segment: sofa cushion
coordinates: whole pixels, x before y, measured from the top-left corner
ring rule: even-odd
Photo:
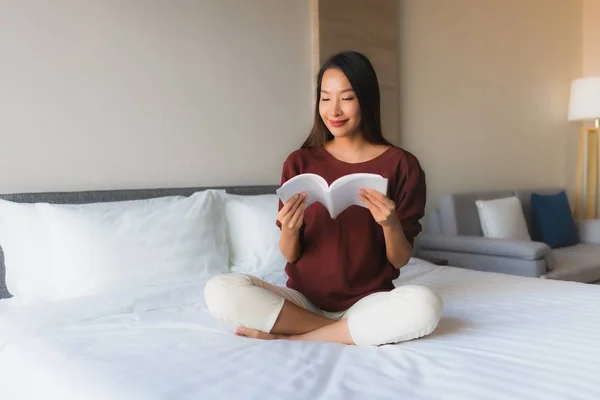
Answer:
[[[530,236],[520,201],[516,196],[506,197],[506,198],[487,200],[476,200],[476,205],[484,236],[489,238],[508,239],[531,241]]]
[[[441,225],[444,234],[457,235],[482,236],[483,234],[475,201],[478,200],[485,200],[503,198],[512,196],[514,192],[508,191],[501,190],[497,191],[488,191],[461,193],[445,195],[440,198],[439,206]]]
[[[525,188],[516,190],[515,194],[519,199],[521,203],[526,221],[527,222],[528,230],[531,233],[533,229],[532,223],[531,206],[531,197],[533,193],[540,194],[555,194],[561,192],[564,188],[554,187],[547,188]]]
[[[563,190],[555,194],[548,194],[532,193],[531,198],[532,236],[534,240],[542,241],[552,248],[558,248],[568,246],[572,246],[579,243],[579,236],[577,227],[573,218],[567,197]]]
[[[559,248],[552,251],[556,262],[553,270],[547,273],[546,278],[561,280],[565,280],[583,282],[594,282],[600,280],[600,245],[594,244],[578,244],[574,246]]]
[[[426,226],[424,230],[426,233],[433,234],[443,234],[441,223],[441,218],[439,210],[433,209],[428,213],[427,217]]]

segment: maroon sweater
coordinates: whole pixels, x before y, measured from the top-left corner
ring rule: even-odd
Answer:
[[[327,311],[339,311],[347,309],[363,297],[375,292],[392,290],[394,286],[392,281],[399,276],[399,271],[387,260],[385,242],[382,227],[376,222],[367,208],[353,205],[341,213],[336,219],[332,220],[324,206],[319,203],[314,203],[305,209],[304,224],[300,230],[301,255],[297,262],[287,264],[285,270],[288,277],[287,286],[299,291],[318,307]],[[391,147],[375,159],[359,163],[347,163],[337,159],[323,148],[298,150],[289,155],[284,163],[281,183],[300,173],[314,173],[320,175],[330,184],[342,176],[357,172],[377,173],[388,179],[388,196],[396,203],[396,211],[406,236],[411,244],[422,229],[419,220],[423,217],[426,199],[425,175],[416,157],[410,153],[397,147]],[[279,209],[284,206],[280,200]]]

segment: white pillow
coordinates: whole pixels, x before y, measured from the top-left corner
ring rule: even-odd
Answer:
[[[283,269],[286,263],[285,259],[279,249],[280,230],[276,224],[279,201],[277,194],[255,195],[239,195],[225,194],[224,198],[228,235],[231,271],[260,275],[275,269]]]
[[[0,245],[3,249],[5,268],[5,283],[10,293],[21,300],[45,299],[47,296],[46,291],[50,289],[48,285],[52,274],[50,269],[51,243],[47,225],[39,211],[39,203],[18,203],[0,199]],[[70,209],[77,209],[81,207],[99,211],[119,207],[135,207],[142,204],[159,204],[172,202],[183,197],[179,196],[172,196],[145,200],[83,204],[63,204],[52,206]]]
[[[0,199],[0,245],[3,249],[5,269],[5,283],[10,293],[14,296],[26,296],[43,297],[49,276],[47,266],[50,249],[46,228],[38,212],[35,204],[17,203]]]
[[[521,203],[516,196],[512,196],[504,198],[488,200],[476,200],[476,205],[478,212],[482,230],[485,237],[494,238],[509,239],[530,241],[531,240]]]
[[[145,200],[75,205],[28,204],[0,204],[0,216],[4,223],[1,230],[5,252],[8,290],[20,301],[27,302],[72,297],[98,293],[108,289],[153,284],[160,284],[207,277],[228,271],[228,249],[220,193],[208,190],[196,193],[189,197],[175,196]]]

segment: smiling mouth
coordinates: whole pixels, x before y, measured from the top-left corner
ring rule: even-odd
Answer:
[[[329,120],[329,122],[332,126],[336,127],[340,127],[347,123],[348,120],[335,121]]]

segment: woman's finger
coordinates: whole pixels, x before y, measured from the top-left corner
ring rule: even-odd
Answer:
[[[373,215],[374,217],[379,216],[380,212],[379,207],[367,196],[363,194],[360,194],[359,196],[361,200],[362,200]]]
[[[362,195],[372,206],[375,209],[379,212],[383,211],[385,209],[385,205],[380,201],[375,198],[375,197],[370,195],[369,193],[365,191]]]
[[[389,210],[395,208],[392,200],[384,196],[379,192],[367,189],[364,192],[367,197],[382,210]]]
[[[290,222],[289,220],[289,225],[294,226],[296,226],[300,218],[303,214],[305,207],[304,208],[305,200],[306,199],[302,199],[302,200],[291,217]]]
[[[303,223],[304,219],[305,212],[306,208],[304,206],[303,208],[299,218],[299,224],[301,225]]]
[[[365,189],[365,191],[370,197],[376,201],[381,203],[382,204],[387,208],[395,208],[395,203],[390,198],[375,190],[371,189]]]
[[[363,190],[374,197],[383,202],[385,202],[390,199],[387,196],[380,192],[374,189],[370,188],[365,188]]]
[[[299,195],[294,195],[286,202],[279,212],[279,214],[283,216],[284,215],[288,213],[291,207],[295,204],[299,197]]]
[[[302,201],[302,200],[299,196],[295,201],[294,203],[288,212],[288,214],[289,214],[293,216],[294,212],[295,213]]]
[[[293,215],[300,202],[302,199],[302,195],[298,194],[288,200],[288,201],[285,205],[280,212],[280,215],[284,216],[288,214]]]

